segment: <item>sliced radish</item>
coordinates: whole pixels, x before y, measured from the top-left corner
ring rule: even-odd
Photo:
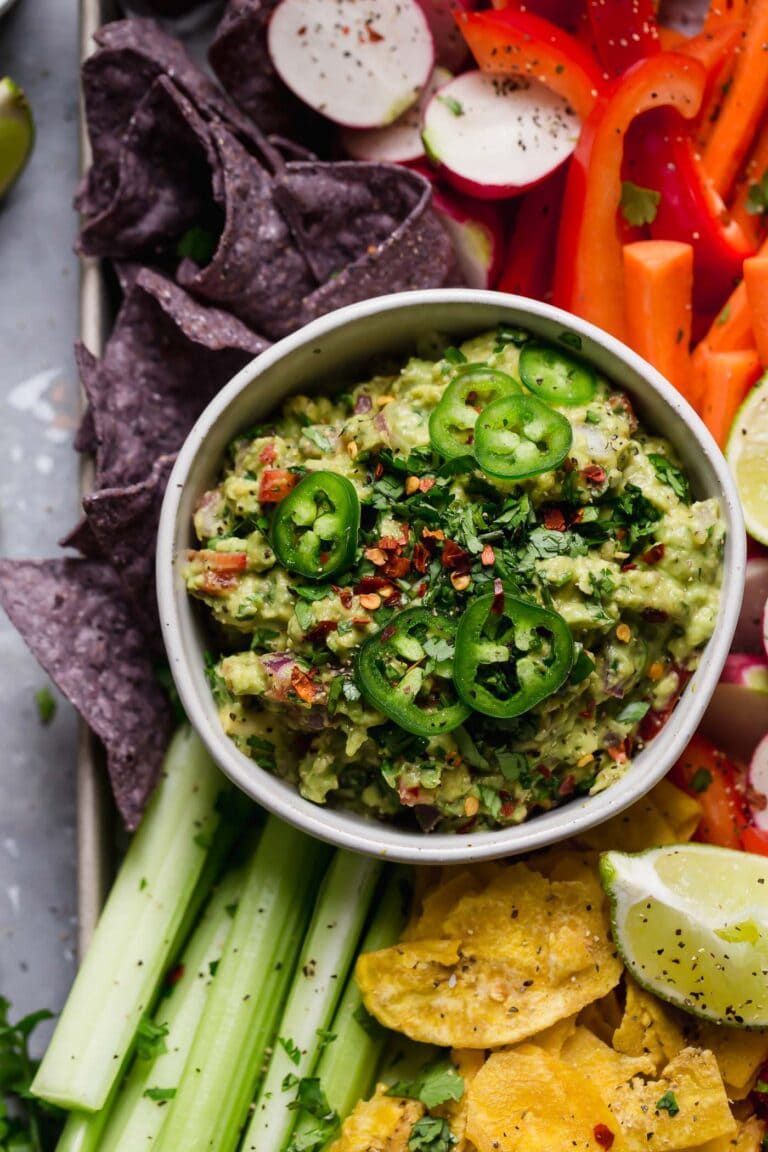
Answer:
[[[504,215],[500,206],[491,202],[474,199],[456,192],[448,193],[433,186],[433,206],[451,236],[459,265],[465,282],[471,287],[484,288],[494,288],[501,273],[505,251],[505,236]]]
[[[768,557],[748,558],[746,569],[745,588],[741,611],[733,641],[733,647],[736,651],[748,653],[764,653],[763,618],[768,597]]]
[[[275,69],[286,85],[303,101],[329,119],[346,126],[364,128],[390,124],[415,102],[431,73],[434,62],[434,44],[424,12],[416,0],[400,0],[382,5],[374,0],[281,0],[273,13],[268,26],[268,51]]]
[[[747,653],[732,653],[727,658],[721,676],[721,682],[725,684],[737,684],[754,691],[768,693],[768,665],[763,656]]]
[[[739,685],[720,683],[716,689],[704,715],[700,731],[732,758],[748,763],[757,745],[768,731],[768,695]]]
[[[560,166],[573,153],[580,129],[580,122],[568,102],[537,81],[521,77],[504,77],[481,73],[478,69],[458,76],[432,97],[425,110],[424,143],[428,154],[448,181],[460,191],[485,199],[500,198],[516,194],[538,183]]]
[[[344,128],[341,135],[341,143],[344,150],[353,160],[409,164],[427,159],[422,139],[423,115],[425,107],[432,95],[452,79],[452,73],[438,65],[433,71],[417,103],[407,110],[394,122],[381,128],[363,129]]]
[[[758,828],[768,831],[768,735],[764,735],[757,745],[750,760],[748,776],[751,794],[749,798],[753,821]]]
[[[471,11],[476,5],[468,0],[417,0],[424,11],[432,34],[438,63],[454,72],[462,68],[469,58],[469,49],[459,30],[455,17],[456,12]]]

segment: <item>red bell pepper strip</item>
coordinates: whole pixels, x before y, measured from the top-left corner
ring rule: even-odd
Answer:
[[[728,758],[708,740],[697,734],[692,739],[683,755],[671,770],[670,779],[679,787],[698,800],[702,807],[702,817],[694,837],[698,841],[740,850],[744,832],[751,824],[744,798],[738,786],[738,769]]]
[[[579,28],[582,19],[585,15],[582,0],[492,0],[491,7],[498,10],[509,9],[531,13],[547,20],[568,32],[575,35]]]
[[[587,11],[598,56],[606,72],[611,76],[619,76],[637,62],[660,52],[659,36],[653,0],[587,0]]]
[[[633,66],[598,102],[585,124],[570,164],[559,235],[554,298],[555,303],[591,321],[622,339],[625,334],[622,248],[617,216],[621,195],[621,179],[624,138],[634,118],[646,111],[669,104],[690,120],[698,111],[706,79],[705,70],[698,62],[674,53],[661,53]]]
[[[584,120],[591,112],[598,94],[604,85],[604,80],[594,60],[582,45],[567,33],[543,18],[511,8],[493,12],[461,12],[456,15],[458,25],[480,69],[486,72],[504,75],[519,75],[538,80],[568,101],[580,119]]]
[[[553,174],[522,197],[506,250],[504,268],[496,290],[546,301],[551,295],[559,221],[564,192],[567,167],[561,166]]]
[[[768,856],[768,832],[758,828],[752,824],[744,829],[741,835],[741,846],[744,851],[754,854]]]
[[[692,141],[681,129],[679,118],[667,109],[659,109],[647,113],[631,127],[625,147],[625,174],[633,182],[661,193],[655,217],[650,226],[651,236],[656,239],[671,240],[691,244],[694,250],[694,309],[705,314],[718,310],[741,276],[744,259],[754,253],[754,248],[736,221],[730,218],[722,202],[704,172]]]

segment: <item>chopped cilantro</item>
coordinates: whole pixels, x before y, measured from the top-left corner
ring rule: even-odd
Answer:
[[[209,973],[211,977],[215,977],[217,971],[220,963],[220,960],[209,961]]]
[[[644,701],[637,701],[629,703],[623,707],[617,716],[617,722],[624,724],[634,724],[642,720],[649,710],[650,704]]]
[[[502,801],[497,790],[491,786],[480,784],[478,788],[480,794],[480,798],[484,807],[494,820],[498,820],[501,814],[502,806]]]
[[[0,996],[0,1148],[9,1152],[40,1152],[56,1144],[56,1132],[60,1111],[30,1095],[30,1088],[38,1063],[31,1058],[28,1049],[29,1037],[41,1022],[52,1018],[49,1011],[37,1011],[12,1024],[9,1019],[9,1002]]]
[[[592,658],[583,648],[579,648],[570,672],[570,684],[578,684],[582,682],[595,670],[596,664]]]
[[[174,1099],[176,1095],[176,1088],[149,1087],[143,1091],[143,1097],[159,1103],[163,1103]]]
[[[209,265],[218,245],[218,238],[216,233],[199,226],[193,226],[184,233],[177,243],[176,253],[179,258],[188,258],[201,266]]]
[[[40,722],[44,727],[50,724],[54,717],[57,709],[57,705],[49,687],[45,686],[35,693],[35,702],[37,709]]]
[[[649,453],[648,458],[654,468],[656,475],[661,482],[669,486],[681,500],[687,503],[690,501],[690,490],[687,477],[664,456],[657,453]]]
[[[450,1152],[457,1142],[451,1131],[447,1120],[427,1115],[420,1118],[413,1126],[408,1142],[409,1152]]]
[[[467,359],[463,352],[458,348],[454,346],[448,346],[443,353],[443,359],[452,364],[462,364],[467,362]]]
[[[282,1046],[292,1063],[298,1066],[301,1059],[301,1051],[292,1039],[280,1036],[277,1042]]]
[[[428,1108],[450,1101],[460,1100],[464,1092],[464,1081],[453,1064],[446,1058],[424,1068],[418,1077],[409,1081],[396,1081],[385,1094],[418,1100]]]
[[[322,1051],[337,1038],[337,1034],[328,1029],[320,1028],[316,1030],[316,1035],[318,1038],[318,1052]]]
[[[768,1094],[768,1082],[761,1079],[758,1079],[754,1086],[754,1090],[762,1094]]]
[[[523,329],[500,324],[497,328],[495,336],[495,340],[498,350],[511,343],[517,347],[521,347],[525,343],[531,338],[530,333]],[[571,334],[565,333],[566,337]]]
[[[294,585],[292,591],[302,599],[310,602],[319,601],[327,598],[332,595],[332,588],[327,585],[314,586],[308,585]]]
[[[294,606],[294,612],[298,623],[302,631],[306,633],[314,626],[314,616],[310,605],[306,600],[298,599]]]
[[[317,426],[308,426],[302,430],[302,435],[316,446],[322,453],[331,453],[333,449],[333,445],[326,435]]]
[[[452,114],[457,117],[464,115],[464,109],[462,103],[453,97],[438,94],[438,100],[445,105]]]
[[[699,766],[693,774],[689,782],[689,784],[693,791],[699,794],[706,792],[712,782],[713,777],[711,772],[707,769]]]
[[[763,173],[759,180],[749,185],[747,195],[745,206],[747,212],[753,215],[764,215],[768,210],[768,167]]]
[[[655,219],[661,198],[660,193],[652,189],[641,187],[630,181],[622,181],[620,207],[623,218],[631,226],[637,227],[652,223]]]
[[[136,1033],[136,1055],[139,1060],[152,1060],[167,1051],[166,1039],[169,1029],[167,1023],[157,1024],[145,1015],[140,1020]]]
[[[527,774],[529,767],[527,758],[522,752],[508,751],[499,751],[496,756],[497,761],[502,774],[506,780],[514,782]]]
[[[666,1091],[656,1103],[656,1110],[659,1111],[663,1110],[667,1111],[670,1117],[674,1117],[679,1113],[680,1109],[673,1091]]]

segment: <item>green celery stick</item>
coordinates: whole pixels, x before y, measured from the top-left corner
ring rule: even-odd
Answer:
[[[236,1148],[268,1047],[274,1035],[328,853],[327,847],[270,816],[248,868],[234,921],[175,1095],[169,1106],[154,1152],[232,1152]]]
[[[227,874],[214,893],[182,956],[179,968],[180,975],[167,998],[160,1001],[153,1020],[156,1026],[167,1029],[163,1051],[152,1060],[136,1059],[121,1087],[98,1147],[98,1152],[131,1152],[152,1147],[164,1122],[168,1103],[157,1095],[177,1087],[232,925],[243,884],[243,869]]]
[[[32,1085],[33,1094],[65,1108],[93,1112],[103,1108],[124,1064],[142,1015],[150,1009],[170,959],[175,942],[207,858],[211,841],[220,821],[216,802],[226,783],[196,736],[185,726],[175,736],[167,753],[162,779],[126,855],[49,1046]]]
[[[280,1033],[264,1080],[256,1100],[254,1113],[242,1145],[242,1152],[281,1152],[289,1138],[297,1117],[297,1111],[288,1107],[296,1096],[297,1082],[305,1077],[311,1077],[318,1060],[323,1032],[329,1029],[355,955],[382,865],[380,861],[339,850],[334,857],[322,885],[280,1026]]]
[[[331,1032],[336,1038],[323,1049],[316,1072],[322,1090],[331,1108],[340,1122],[353,1110],[358,1100],[367,1098],[372,1088],[387,1036],[387,1031],[367,1015],[356,980],[351,974],[331,1025]],[[397,942],[406,920],[402,887],[405,878],[403,870],[398,869],[391,872],[359,951],[369,952],[388,947]],[[326,1148],[339,1132],[335,1127],[329,1140],[327,1132],[317,1118],[302,1110],[299,1115],[288,1152]]]

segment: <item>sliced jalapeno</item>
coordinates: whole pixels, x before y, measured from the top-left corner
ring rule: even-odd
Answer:
[[[360,524],[360,502],[354,485],[344,477],[328,471],[318,471],[305,476],[277,506],[272,520],[271,539],[275,554],[284,567],[311,580],[320,580],[349,566],[354,559]]]
[[[461,699],[478,712],[498,718],[512,718],[520,715],[557,690],[566,680],[574,658],[574,644],[569,627],[561,615],[501,591],[481,596],[469,606],[460,619],[457,630],[454,680]]]
[[[565,406],[577,406],[587,404],[595,395],[597,384],[595,373],[591,367],[582,361],[555,347],[531,340],[522,347],[519,362],[519,369],[522,381],[528,389],[547,403]]]
[[[571,447],[573,435],[570,421],[531,395],[513,395],[503,397],[488,405],[479,416],[475,428],[474,454],[481,469],[489,475],[504,479],[521,479],[555,469],[563,460]]]
[[[473,365],[464,370],[451,381],[431,415],[429,422],[430,439],[435,450],[450,459],[468,455],[472,453],[473,433],[479,412],[492,402],[503,396],[522,392],[521,386],[514,378],[503,372],[480,365]]]
[[[365,642],[359,652],[356,669],[359,688],[368,701],[402,728],[417,736],[428,737],[456,729],[469,715],[472,709],[459,699],[452,678],[454,655],[455,623],[447,617],[436,615],[426,608],[414,607],[400,613],[378,633]]]

